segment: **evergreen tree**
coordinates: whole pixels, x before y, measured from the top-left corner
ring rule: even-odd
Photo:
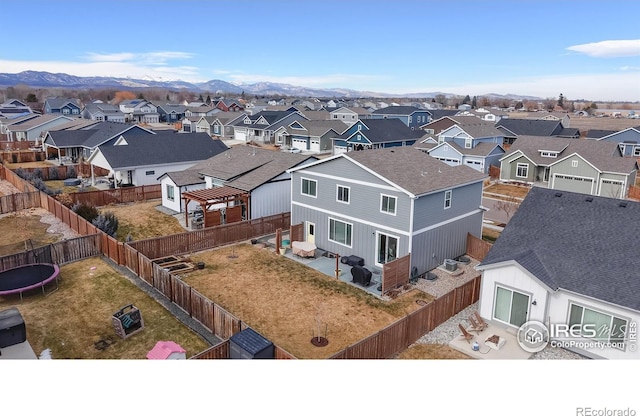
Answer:
[[[559,96],[557,103],[557,104],[559,107],[564,108],[564,97],[562,93]]]
[[[475,109],[477,108],[477,97],[475,96],[473,96],[471,104],[472,108]]]

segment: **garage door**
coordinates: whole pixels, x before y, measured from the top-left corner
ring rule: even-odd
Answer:
[[[620,199],[625,197],[624,192],[624,183],[620,181],[612,180],[602,179],[600,189],[600,196],[612,198],[616,198]]]
[[[234,138],[236,140],[246,141],[246,131],[235,131]]]
[[[593,178],[589,178],[579,177],[567,175],[555,174],[553,180],[552,185],[552,189],[574,192],[589,194],[592,194],[593,186]]]
[[[319,152],[320,150],[320,140],[315,139],[311,139],[310,144],[310,150]]]
[[[295,148],[305,151],[307,150],[307,140],[305,139],[294,139],[296,138],[292,139],[292,147]]]

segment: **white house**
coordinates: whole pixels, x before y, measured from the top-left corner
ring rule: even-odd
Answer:
[[[635,330],[640,318],[640,260],[635,243],[639,233],[640,203],[563,191],[533,187],[487,255],[477,267],[482,273],[479,312],[482,317],[496,325],[517,330],[526,322],[538,321],[548,328],[547,342],[562,342],[564,347],[589,357],[616,359],[640,359]]]

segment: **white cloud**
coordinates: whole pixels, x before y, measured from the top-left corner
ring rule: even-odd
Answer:
[[[614,101],[640,101],[640,71],[628,71],[623,73],[618,72],[605,74],[575,74],[522,78],[507,80],[503,82],[479,83],[462,85],[436,86],[429,86],[425,88],[412,88],[412,91],[399,91],[399,93],[444,91],[450,93],[462,95],[480,95],[492,93],[525,95],[543,98],[556,97],[561,93],[570,100],[578,99]]]
[[[640,39],[633,40],[610,40],[571,46],[565,49],[572,51],[585,54],[585,55],[593,57],[606,58],[625,57],[640,56]]]
[[[267,82],[287,84],[312,88],[348,88],[357,89],[351,85],[364,82],[375,83],[383,78],[375,75],[349,74],[331,74],[315,76],[281,76],[258,74],[248,74],[228,71],[225,75],[229,81],[240,84],[244,84],[262,82]]]
[[[206,81],[202,77],[198,68],[194,66],[184,65],[170,65],[170,61],[183,61],[191,59],[194,55],[189,53],[170,51],[161,51],[146,53],[132,53],[128,52],[114,53],[89,53],[85,55],[83,60],[78,62],[68,61],[18,61],[0,60],[1,72],[16,73],[28,70],[58,73],[65,73],[77,76],[96,76],[140,78],[148,78],[170,80],[181,80],[191,82]]]

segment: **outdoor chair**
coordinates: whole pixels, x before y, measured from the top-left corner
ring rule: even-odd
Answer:
[[[470,340],[474,338],[474,335],[473,335],[466,330],[462,324],[458,324],[458,326],[462,334],[462,335],[467,342],[470,343]]]
[[[484,326],[478,322],[476,318],[472,315],[468,317],[469,323],[470,321],[471,326],[470,330],[474,331],[479,334],[481,331],[485,329],[485,326]]]
[[[488,325],[483,319],[477,311],[474,311],[474,316],[477,323],[484,329],[488,327]]]

